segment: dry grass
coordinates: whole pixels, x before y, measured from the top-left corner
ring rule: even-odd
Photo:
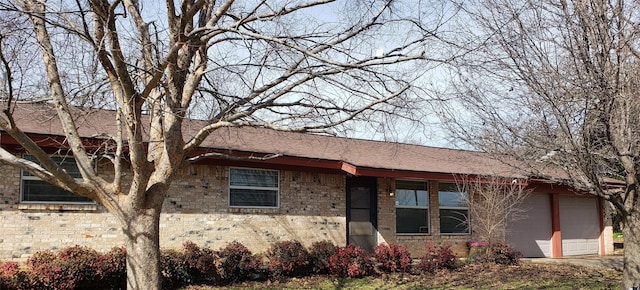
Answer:
[[[358,279],[342,279],[333,277],[317,276],[287,279],[283,281],[272,281],[248,282],[221,287],[190,287],[189,290],[222,289],[619,289],[621,285],[622,274],[618,271],[601,267],[554,264],[541,264],[525,263],[518,266],[484,265],[468,265],[454,271],[441,271],[434,274],[415,275],[411,274],[382,274],[378,276]]]

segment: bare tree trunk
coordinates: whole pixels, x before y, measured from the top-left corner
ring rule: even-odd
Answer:
[[[411,70],[414,65],[436,68],[425,64],[450,62],[452,58],[436,47],[448,43],[434,33],[449,21],[436,17],[425,23],[421,14],[445,15],[452,13],[446,6],[389,14],[396,0],[357,4],[320,0],[310,0],[292,4],[287,1],[209,1],[168,1],[156,7],[160,13],[145,13],[140,1],[76,1],[10,0],[1,2],[0,19],[15,19],[1,22],[0,74],[7,75],[0,83],[0,90],[7,88],[1,99],[8,99],[0,113],[0,129],[14,137],[27,152],[38,159],[38,165],[0,148],[0,161],[26,171],[56,186],[100,202],[121,221],[127,253],[127,284],[129,289],[160,289],[159,217],[164,197],[180,165],[219,155],[197,150],[212,145],[205,141],[211,133],[223,127],[252,126],[288,131],[329,133],[334,126],[342,133],[352,125],[379,123],[385,129],[393,116],[422,126],[422,120],[415,118],[414,108],[404,104],[425,102],[421,89],[412,85],[424,75],[424,70]],[[48,156],[48,152],[18,128],[12,115],[18,102],[33,101],[47,95],[53,102],[62,130],[54,134],[64,133],[68,147],[80,170],[82,180],[72,177]],[[84,110],[76,107],[115,109],[115,126],[85,126]],[[309,10],[322,6],[332,9],[350,8],[350,16],[317,28],[322,18],[309,17]],[[96,158],[112,160],[114,171],[113,179],[99,175],[94,168]],[[37,56],[36,47],[40,48],[42,64],[21,63]],[[397,30],[406,31],[403,35],[383,40],[378,37]],[[97,136],[105,137],[102,146],[83,142]],[[188,131],[182,132],[182,121],[191,117],[200,121],[189,122]],[[240,51],[252,57],[225,57]],[[360,52],[383,46],[375,55]],[[27,18],[34,32],[24,34]],[[310,19],[309,25],[299,25],[300,18]],[[130,174],[132,180],[126,185],[122,178]],[[282,37],[281,31],[289,31],[288,40]],[[364,47],[352,47],[357,42],[366,43]],[[20,73],[10,74],[15,67]],[[334,94],[350,98],[336,98]]]
[[[634,210],[633,214],[629,215],[626,223],[623,229],[624,241],[624,254],[623,285],[623,289],[637,289],[640,285],[640,213]]]
[[[161,289],[160,253],[159,246],[159,218],[161,210],[161,205],[160,208],[151,208],[136,212],[132,212],[127,224],[123,226],[123,231],[125,235],[127,278],[127,289],[150,289]]]

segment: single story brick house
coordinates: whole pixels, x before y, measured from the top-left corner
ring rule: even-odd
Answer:
[[[470,225],[462,226],[457,217],[468,215],[468,206],[454,197],[469,194],[457,192],[456,176],[475,176],[494,175],[516,179],[534,191],[523,204],[528,210],[525,218],[509,224],[506,235],[506,240],[529,257],[556,257],[591,254],[607,255],[613,251],[612,230],[604,201],[593,196],[579,193],[565,186],[515,173],[514,169],[482,153],[405,144],[275,131],[267,129],[244,127],[218,130],[203,143],[202,152],[219,152],[221,157],[202,160],[181,170],[166,199],[160,223],[162,248],[178,248],[187,240],[215,249],[237,240],[256,252],[263,252],[275,241],[296,239],[309,246],[313,241],[329,240],[338,245],[357,244],[369,249],[380,242],[405,244],[414,255],[420,255],[426,242],[448,243],[460,254],[464,254],[467,242],[476,240],[471,219]],[[26,173],[12,167],[0,165],[0,259],[24,259],[38,250],[56,249],[78,244],[104,251],[123,244],[123,237],[117,222],[103,207],[89,200],[55,188]],[[57,118],[42,112],[42,104],[21,105],[15,111],[16,123],[53,155],[59,155],[65,144]],[[113,132],[115,125],[105,124],[105,120],[112,120],[112,111],[94,110],[78,117],[79,132],[86,138],[88,146],[101,146],[100,133]],[[0,145],[10,151],[23,155],[23,151],[8,134],[0,131]],[[96,160],[98,171],[108,176],[111,169],[108,160]],[[58,158],[70,173],[74,171],[73,157]],[[223,155],[239,157],[272,155],[269,159],[227,158]],[[197,127],[197,120],[186,124]]]

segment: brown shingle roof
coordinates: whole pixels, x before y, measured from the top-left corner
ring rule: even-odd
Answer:
[[[277,131],[260,128],[243,127],[219,129],[206,139],[202,147],[209,148],[270,154],[274,153],[286,156],[325,160],[342,161],[358,167],[438,173],[447,173],[477,175],[493,175],[509,177],[523,177],[522,173],[484,153],[397,143],[356,139]],[[29,133],[62,136],[63,132],[54,110],[48,104],[19,104],[14,112],[16,122],[22,130]],[[78,113],[77,126],[81,136],[90,137],[103,133],[113,134],[116,129],[114,111],[72,108]],[[198,129],[197,121],[185,122],[185,135]]]
[[[483,175],[494,175],[516,177],[520,177],[513,168],[483,153],[406,144],[325,136],[297,133],[283,132],[258,128],[229,128],[216,131],[203,145],[207,147],[265,153],[275,153],[291,156],[329,160],[343,161],[359,167],[426,172]]]

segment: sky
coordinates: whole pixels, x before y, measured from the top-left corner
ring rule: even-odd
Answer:
[[[347,137],[409,143],[442,147],[452,147],[447,140],[447,133],[439,125],[439,120],[430,104],[416,102],[407,105],[422,109],[410,117],[422,122],[420,124],[388,116],[383,120],[382,125],[371,123],[352,123],[350,130],[337,131],[339,135]],[[358,14],[356,10],[352,10],[356,4],[366,3],[366,1],[341,0],[327,5],[322,5],[310,8],[307,12],[307,16],[318,23],[328,26],[342,22]],[[400,28],[393,30],[378,30],[365,43],[358,45],[357,51],[363,55],[374,56],[389,52],[391,48],[403,43],[411,33]],[[410,68],[408,73],[412,74],[416,77],[415,84],[424,89],[422,98],[433,98],[437,94],[433,88],[438,86],[444,79],[439,67],[435,65],[429,64],[423,67]],[[432,20],[428,10],[433,6],[434,11],[438,9],[437,1],[403,1],[393,7],[392,11],[399,14],[407,13],[427,22]],[[141,2],[144,20],[162,19],[164,10],[151,2]],[[119,27],[121,39],[136,41],[137,37],[134,29],[125,25]],[[160,21],[154,21],[153,25],[161,35],[166,32],[167,26]],[[60,63],[66,61],[72,65],[77,63],[74,56],[60,56]],[[91,65],[74,66],[72,71],[80,76],[85,67],[90,67]],[[425,47],[426,54],[431,56],[436,49],[431,47]],[[86,58],[81,61],[92,63],[96,60]],[[136,49],[134,46],[128,48],[130,53]],[[253,1],[238,1],[235,3],[249,3]],[[242,53],[238,53],[240,60],[243,56]],[[291,3],[300,2],[291,0]],[[71,73],[70,69],[65,73]],[[426,9],[424,14],[421,12]]]

